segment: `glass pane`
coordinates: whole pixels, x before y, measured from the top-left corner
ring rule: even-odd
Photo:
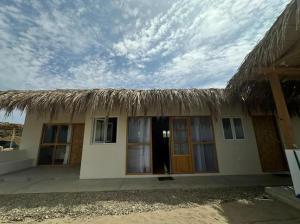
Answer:
[[[150,118],[136,117],[132,117],[128,119],[128,142],[131,143],[149,143],[150,141]]]
[[[54,164],[58,164],[63,165],[61,164],[66,164],[67,159],[66,156],[66,147],[65,145],[63,146],[57,146],[55,150],[54,160]]]
[[[54,151],[54,147],[52,146],[43,146],[42,148],[41,146],[39,153],[39,157],[38,164],[41,165],[47,165],[52,164],[52,160]]]
[[[61,143],[67,143],[68,133],[68,126],[66,125],[63,125],[59,126],[60,130],[59,128],[58,142]]]
[[[189,154],[189,151],[188,144],[186,143],[182,144],[174,144],[174,154],[177,155],[185,155]]]
[[[179,130],[174,130],[174,142],[187,142],[187,130],[181,130],[177,131]]]
[[[150,163],[150,146],[146,145],[139,145],[135,146],[128,146],[127,157],[127,172],[130,173],[147,173],[151,172]]]
[[[57,126],[53,125],[45,125],[44,128],[43,144],[44,143],[55,143],[56,140]]]
[[[97,120],[96,121],[95,132],[94,141],[97,142],[104,142],[104,136],[105,126],[104,128],[105,124],[104,119],[99,120],[101,119]]]
[[[109,143],[115,143],[116,141],[117,124],[117,118],[109,118],[108,120],[107,127],[106,142]]]
[[[198,172],[210,172],[217,171],[216,158],[216,156],[213,144],[197,144],[199,145],[194,145],[194,157],[195,171]]]
[[[236,139],[244,139],[244,135],[241,119],[239,118],[234,118],[233,121],[234,127],[235,129]]]
[[[186,119],[174,119],[173,122],[173,132],[174,142],[179,142],[184,143],[188,141],[187,123]]]
[[[110,122],[108,122],[107,127],[107,133],[106,142],[112,142],[113,132],[113,124]]]
[[[228,118],[223,118],[222,121],[223,126],[224,134],[225,139],[233,139],[232,129],[231,126],[230,119]]]
[[[195,117],[193,118],[192,119],[192,140],[193,142],[206,141],[213,141],[213,132],[211,120],[209,117]]]
[[[185,129],[187,128],[187,124],[186,119],[179,119],[177,118],[173,120],[173,128],[176,129]]]

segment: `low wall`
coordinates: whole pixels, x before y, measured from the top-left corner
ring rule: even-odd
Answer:
[[[299,198],[300,194],[300,156],[300,149],[298,149],[292,150],[289,149],[285,150],[288,163],[289,167],[293,182],[295,193]]]
[[[28,158],[27,154],[25,150],[12,150],[14,151],[10,151],[0,152],[0,162],[4,162],[16,160],[21,160],[27,158]]]
[[[16,171],[32,167],[33,166],[33,162],[34,160],[28,156],[26,151],[24,150],[13,150],[15,151],[0,152],[0,175]]]

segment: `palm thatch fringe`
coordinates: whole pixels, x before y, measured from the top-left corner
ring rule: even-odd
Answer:
[[[243,98],[240,94],[230,92],[226,92],[227,98],[228,96],[228,101],[235,102],[239,102],[243,109],[251,114],[254,113],[275,113],[275,104],[270,84],[268,81],[262,81],[258,82],[253,80],[252,82],[247,82],[248,89],[247,90],[247,98]],[[282,83],[282,87],[285,97],[286,102],[289,112],[291,116],[296,116],[300,117],[300,81],[294,80],[288,80]]]
[[[114,111],[125,112],[129,114],[134,115],[141,113],[145,115],[150,111],[154,112],[160,115],[164,115],[175,111],[180,114],[184,112],[188,113],[193,110],[199,110],[208,107],[213,115],[217,115],[220,110],[220,105],[226,102],[223,89],[157,89],[145,90],[123,89],[93,89],[89,90],[59,90],[21,91],[17,90],[5,91],[0,92],[0,110],[5,110],[8,115],[15,110],[26,111],[34,111],[40,114],[50,113],[52,118],[62,112],[70,113],[72,116],[90,111],[92,114],[100,110],[104,111],[107,115]]]
[[[292,41],[295,43],[300,40],[300,12],[299,14],[300,6],[299,1],[292,0],[287,6],[283,13],[278,17],[276,21],[269,30],[264,37],[246,57],[243,62],[238,71],[228,83],[226,89],[246,97],[249,89],[253,87],[253,82],[250,80],[254,80],[258,81],[264,77],[258,75],[260,69],[267,67],[271,67],[275,65],[276,60],[280,58],[285,52],[290,45],[287,43],[291,40],[287,40],[288,36],[292,34],[297,38]]]

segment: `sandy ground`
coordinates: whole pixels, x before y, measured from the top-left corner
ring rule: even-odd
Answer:
[[[143,223],[147,224],[200,223],[230,223],[228,224],[259,223],[275,224],[284,223],[300,223],[300,212],[284,204],[274,200],[264,193],[263,188],[232,188],[230,189],[223,189],[159,191],[104,192],[85,193],[43,194],[5,195],[0,195],[0,223],[25,223],[29,224],[38,223],[45,224],[80,223],[120,224]]]
[[[83,223],[116,224],[130,224],[134,223],[155,224],[202,224],[226,224],[224,223],[232,224],[255,223],[280,224],[284,223],[289,224],[300,224],[300,212],[289,207],[279,202],[271,200],[264,201],[254,200],[255,201],[239,200],[241,201],[217,204],[210,204],[188,208],[181,208],[168,211],[159,211],[139,213],[133,213],[128,215],[114,216],[102,216],[90,218],[85,217],[77,219],[63,218],[65,219],[55,219],[42,222],[44,224],[55,224],[70,223],[79,224]]]

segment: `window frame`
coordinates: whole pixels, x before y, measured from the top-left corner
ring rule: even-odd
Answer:
[[[244,122],[241,116],[223,116],[221,119],[221,124],[223,135],[224,140],[229,141],[242,141],[246,140],[245,128],[244,127]],[[227,139],[225,135],[225,132],[223,124],[223,119],[229,119],[232,132],[232,134],[233,138]],[[241,123],[241,127],[243,132],[244,137],[242,138],[237,138],[236,135],[236,131],[233,119],[240,119]]]
[[[63,123],[44,123],[42,129],[42,133],[39,146],[38,158],[36,164],[39,166],[64,166],[69,164],[69,160],[70,154],[68,156],[67,164],[55,164],[55,157],[56,149],[60,147],[61,146],[65,146],[66,148],[66,154],[69,146],[70,148],[71,144],[70,140],[71,140],[72,129],[70,125],[71,124]],[[41,151],[43,147],[53,147],[53,153],[52,157],[51,164],[39,164],[39,159]],[[49,143],[45,142],[44,141],[45,135],[45,131],[47,126],[55,126],[57,127],[57,131],[55,135],[54,142]],[[67,134],[67,141],[64,143],[58,141],[60,132],[62,126],[66,126],[68,127]]]
[[[193,173],[196,174],[214,173],[218,173],[220,172],[219,168],[219,164],[217,148],[216,143],[215,130],[214,123],[211,115],[200,115],[198,116],[190,116],[189,119],[190,136],[191,150],[193,162]],[[196,145],[212,145],[213,147],[214,154],[215,170],[211,171],[196,171],[195,167],[194,156],[194,146]],[[192,136],[192,125],[191,123],[193,118],[207,118],[209,121],[212,134],[212,140],[210,141],[193,141]]]
[[[90,144],[92,145],[107,144],[116,144],[118,141],[117,135],[118,133],[118,123],[119,117],[117,116],[107,117],[103,117],[103,116],[101,117],[96,117],[92,119],[93,124],[92,125],[92,131],[91,140]],[[107,138],[108,122],[109,124],[108,119],[110,118],[115,118],[116,120],[116,141],[114,142],[106,142]],[[104,122],[105,129],[106,131],[104,133],[104,140],[103,142],[97,141],[95,141],[96,133],[96,128],[97,120],[103,120]]]
[[[152,149],[152,116],[127,116],[126,129],[126,147],[125,166],[125,175],[153,175],[153,168]],[[150,168],[149,172],[139,173],[141,172],[128,172],[128,150],[130,147],[131,146],[138,146],[141,145],[149,146],[150,154]],[[129,119],[132,118],[145,118],[150,119],[150,137],[149,142],[132,142],[132,143],[128,141],[128,137],[129,133],[128,130],[129,126]],[[138,150],[137,148],[136,150]]]

